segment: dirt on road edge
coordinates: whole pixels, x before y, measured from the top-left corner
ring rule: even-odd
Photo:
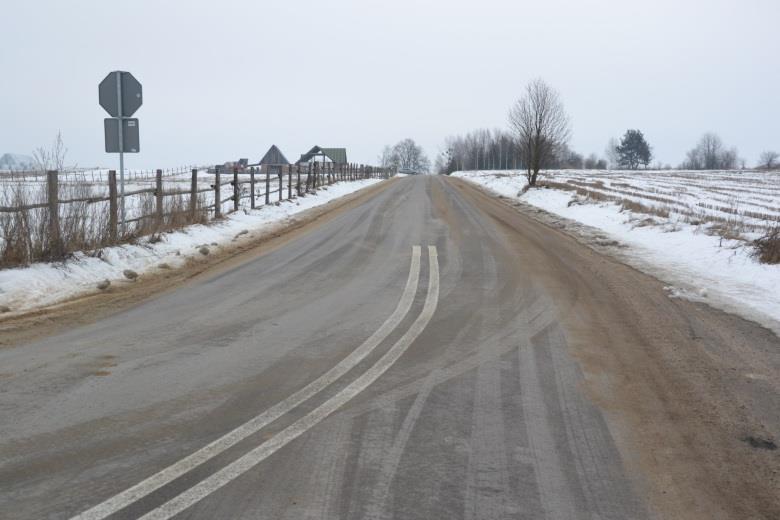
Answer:
[[[750,438],[771,438],[780,422],[778,340],[772,332],[753,323],[701,304],[667,298],[660,281],[620,262],[585,240],[506,199],[465,181],[452,179],[453,184],[465,198],[504,226],[509,243],[522,255],[522,270],[531,273],[553,298],[567,336],[570,353],[578,360],[585,376],[584,391],[603,411],[626,464],[647,495],[650,506],[660,518],[689,519],[780,519],[780,450],[763,449],[750,442]]]
[[[331,220],[343,212],[359,205],[387,188],[398,179],[393,178],[370,186],[299,213],[288,220],[262,230],[250,232],[247,238],[218,248],[215,253],[202,257],[193,256],[181,267],[168,270],[159,269],[143,274],[136,281],[113,284],[108,290],[84,294],[54,305],[35,309],[22,313],[0,318],[0,348],[18,345],[55,334],[66,329],[94,322],[202,278],[213,276],[271,251]]]

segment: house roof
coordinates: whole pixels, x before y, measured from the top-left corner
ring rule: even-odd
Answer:
[[[345,164],[347,160],[346,148],[323,148],[319,146],[314,146],[309,152],[302,154],[298,162],[300,163],[309,161],[312,157],[323,155],[328,158],[333,162],[337,164]]]
[[[263,157],[259,163],[261,165],[285,165],[290,164],[289,162],[276,145],[272,145],[265,155]]]

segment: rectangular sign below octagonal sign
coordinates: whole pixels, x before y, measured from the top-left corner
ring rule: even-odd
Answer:
[[[126,118],[122,119],[116,118],[104,118],[105,148],[106,153],[136,153],[140,152],[140,145],[138,119],[132,118]],[[120,149],[119,126],[121,122],[122,126],[122,141],[123,145]]]

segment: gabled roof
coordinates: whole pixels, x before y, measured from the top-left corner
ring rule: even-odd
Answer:
[[[300,163],[309,161],[312,157],[323,155],[330,159],[333,162],[337,164],[347,164],[347,156],[345,148],[323,148],[315,145],[310,151],[302,155],[301,156],[298,162]]]
[[[276,145],[272,145],[265,155],[263,157],[259,163],[261,165],[285,165],[289,164],[289,162]]]

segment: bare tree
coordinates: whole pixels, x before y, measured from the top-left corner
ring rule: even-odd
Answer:
[[[382,154],[378,158],[379,163],[382,168],[388,168],[393,166],[392,162],[393,158],[393,152],[392,148],[387,144],[383,149]]]
[[[759,168],[764,168],[769,170],[774,169],[778,167],[778,159],[780,159],[780,153],[772,150],[768,150],[761,153],[759,163]]]
[[[517,136],[526,164],[526,174],[529,186],[535,186],[539,171],[555,160],[558,149],[567,143],[570,134],[569,121],[558,93],[541,79],[537,79],[527,85],[525,94],[515,104],[510,110],[509,121]]]
[[[728,170],[735,169],[740,162],[736,148],[725,149],[721,139],[718,135],[712,132],[708,132],[703,135],[695,148],[687,152],[686,159],[681,166],[683,169],[700,170]]]
[[[397,169],[406,169],[421,173],[427,173],[430,169],[430,162],[421,146],[417,145],[413,139],[408,138],[399,142],[391,148],[386,146],[381,157],[382,161],[388,165]]]
[[[722,153],[723,145],[719,135],[709,132],[704,134],[700,140],[698,147],[700,152],[703,163],[703,168],[711,170],[716,169],[720,166],[720,154]]]
[[[591,153],[584,161],[583,166],[586,169],[596,169],[603,170],[607,169],[607,161],[604,159],[598,157],[595,153]]]
[[[63,171],[65,167],[65,158],[67,154],[67,148],[65,147],[61,132],[59,130],[54,141],[50,148],[40,147],[33,151],[33,159],[36,171],[44,172],[52,170]]]
[[[609,140],[605,149],[605,154],[610,168],[615,169],[619,167],[620,159],[620,154],[618,153],[619,141],[614,137]]]

